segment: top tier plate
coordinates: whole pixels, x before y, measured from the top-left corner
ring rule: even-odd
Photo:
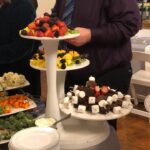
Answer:
[[[30,36],[26,36],[21,34],[21,32],[19,32],[20,36],[23,38],[35,40],[41,40],[39,41],[44,40],[63,40],[75,38],[79,36],[80,34],[81,33],[77,33],[71,34],[69,33],[64,36],[59,36],[58,38],[54,37],[55,38],[47,37],[42,37]]]

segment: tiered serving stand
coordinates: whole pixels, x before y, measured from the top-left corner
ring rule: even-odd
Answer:
[[[82,117],[81,118],[79,113],[78,115],[74,114],[74,117],[72,117],[64,122],[57,125],[58,131],[60,134],[60,144],[61,150],[102,150],[102,146],[100,149],[100,144],[105,142],[105,149],[118,150],[120,149],[114,148],[113,148],[115,144],[118,144],[116,137],[113,137],[113,142],[110,142],[106,143],[107,140],[110,135],[110,128],[104,118],[98,117],[92,119],[88,116]],[[70,39],[79,36],[79,34],[69,34],[71,35],[66,35],[62,37],[57,38],[37,37],[32,37],[20,35],[24,38],[38,40],[40,40],[44,46],[46,59],[46,69],[47,81],[47,96],[46,109],[45,116],[48,117],[52,117],[57,119],[58,121],[64,114],[65,113],[69,113],[71,112],[67,112],[61,113],[60,111],[59,104],[61,99],[65,96],[64,91],[64,86],[66,71],[70,70],[79,69],[80,69],[89,65],[89,61],[87,60],[82,64],[78,67],[65,69],[66,70],[57,69],[56,65],[57,53],[58,45],[60,40]],[[44,69],[36,68],[35,69],[43,70]],[[114,147],[118,147],[120,146],[116,146]]]

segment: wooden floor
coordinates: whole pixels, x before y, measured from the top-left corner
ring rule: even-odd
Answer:
[[[121,146],[122,149],[120,150],[150,150],[150,125],[147,118],[146,118],[136,115],[131,114],[127,116],[120,119],[118,119],[118,129],[117,131]]]
[[[118,136],[121,146],[121,150],[150,150],[150,125],[147,118],[146,118],[132,114],[128,115],[128,116],[118,119],[118,127],[117,132]],[[42,73],[42,95],[43,99],[46,99],[46,80],[45,82],[46,77],[44,73]]]

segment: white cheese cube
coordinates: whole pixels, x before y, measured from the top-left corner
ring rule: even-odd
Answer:
[[[72,96],[72,103],[74,104],[78,104],[78,97],[76,96]]]
[[[85,113],[86,109],[86,106],[82,105],[79,105],[78,108],[78,112],[81,113]]]
[[[113,108],[113,113],[117,114],[121,113],[121,107],[119,106]]]
[[[95,77],[91,76],[89,77],[89,81],[95,81]]]
[[[71,92],[67,92],[67,95],[70,99],[72,95],[72,93]]]
[[[131,96],[129,95],[125,95],[125,100],[130,101],[131,101]]]
[[[121,99],[125,96],[120,92],[117,92],[118,98]]]
[[[75,93],[76,96],[78,96],[80,91],[78,90],[76,90]]]
[[[89,97],[88,102],[90,104],[95,104],[96,100],[96,98],[94,97]]]
[[[93,105],[91,106],[92,110],[92,113],[96,114],[99,113],[99,105]]]
[[[123,101],[122,104],[123,109],[124,108],[128,108],[130,106],[130,102],[128,101]]]
[[[107,100],[108,104],[110,104],[111,105],[113,101],[113,98],[110,96],[108,96],[106,102]]]
[[[113,94],[112,97],[114,102],[116,102],[118,99],[118,95],[117,94]]]
[[[84,98],[86,94],[85,93],[84,91],[80,91],[78,95],[80,96],[78,97]]]
[[[105,100],[102,100],[98,103],[100,107],[104,107],[109,103]]]

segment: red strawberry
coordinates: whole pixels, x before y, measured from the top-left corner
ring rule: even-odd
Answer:
[[[40,20],[42,20],[41,16],[40,18],[35,19],[35,23],[38,27]]]
[[[48,23],[43,23],[45,24],[41,25],[47,29],[50,28],[49,24]]]
[[[60,27],[66,27],[66,26],[65,22],[59,20],[55,23]]]
[[[52,31],[57,31],[55,30],[59,31],[59,27],[57,25],[53,25],[52,27]]]
[[[101,92],[104,94],[108,93],[109,89],[107,85],[106,87],[105,85],[101,87]]]
[[[99,97],[100,95],[99,91],[98,93],[97,91],[95,94],[95,97]]]
[[[26,35],[30,36],[34,36],[34,34],[32,30],[28,30],[30,31],[26,33],[28,34]]]
[[[100,87],[99,86],[95,86],[95,92],[100,92]]]
[[[66,35],[65,34],[67,31],[67,27],[63,26],[65,27],[61,27],[59,31],[60,36]]]
[[[49,22],[50,18],[49,16],[45,16],[41,19],[44,20],[45,22]]]
[[[36,26],[35,22],[31,22],[28,26],[29,29],[36,29],[37,26]]]
[[[53,32],[49,29],[43,34],[47,37],[54,37],[54,36]]]
[[[39,37],[43,37],[44,35],[45,34],[41,31],[36,31],[35,34],[35,36]]]

